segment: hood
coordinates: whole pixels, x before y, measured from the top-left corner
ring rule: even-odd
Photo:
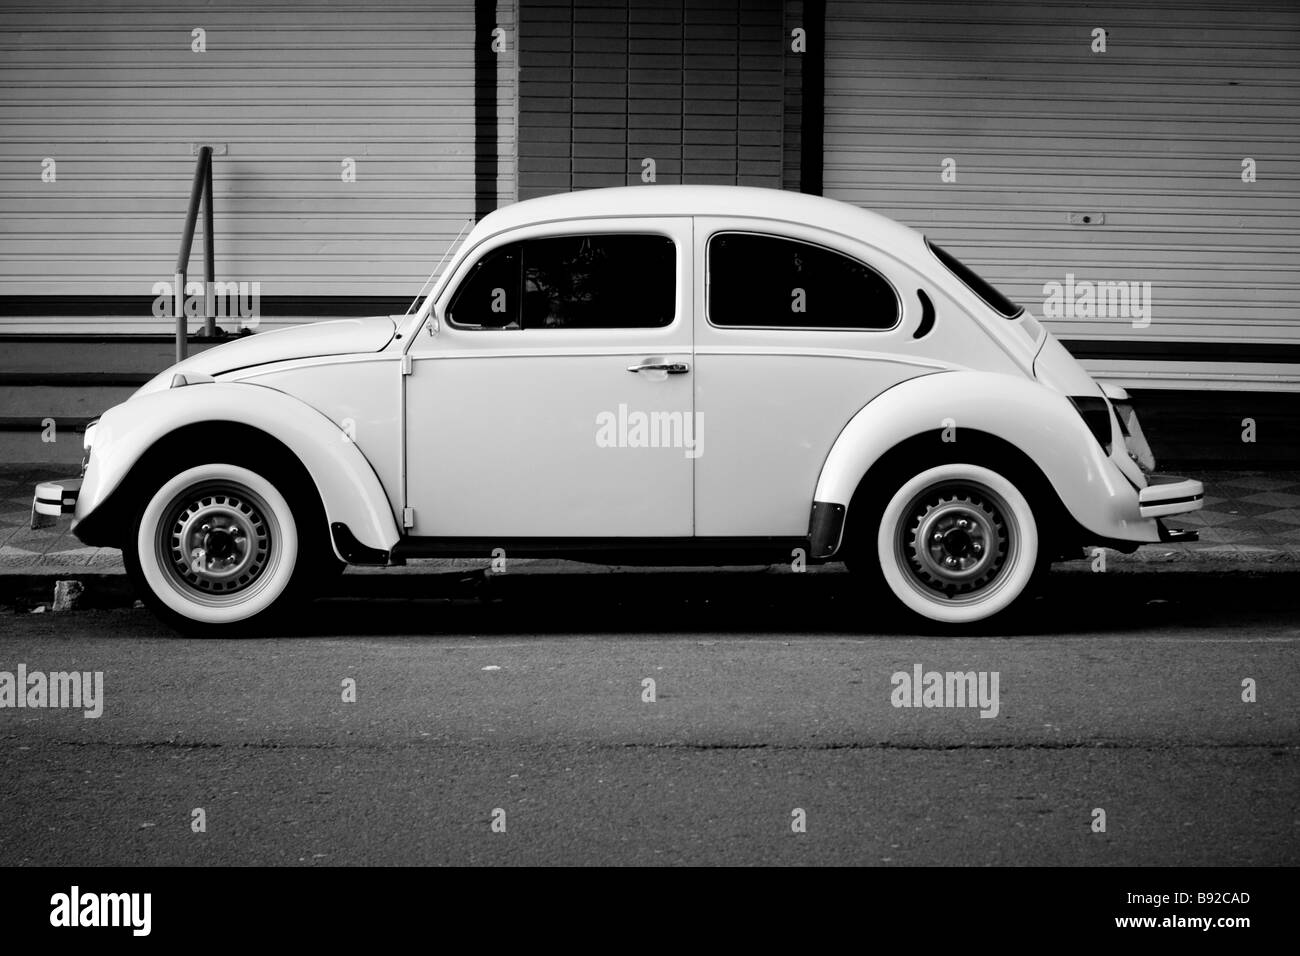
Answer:
[[[166,369],[141,388],[136,395],[168,388],[173,376],[181,371],[213,376],[248,367],[295,359],[381,351],[392,339],[397,327],[391,316],[323,321],[252,334],[203,351]]]

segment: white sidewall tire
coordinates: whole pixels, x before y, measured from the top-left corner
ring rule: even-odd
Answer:
[[[287,591],[298,563],[299,541],[295,519],[286,499],[270,481],[246,468],[230,464],[211,463],[193,467],[173,477],[156,492],[145,507],[137,530],[136,547],[140,571],[146,585],[157,599],[173,612],[190,621],[201,624],[223,625],[246,621],[269,610]],[[211,606],[187,597],[160,564],[156,542],[159,523],[177,495],[186,488],[206,481],[228,481],[244,486],[262,499],[278,527],[278,541],[273,542],[273,560],[256,590],[244,601],[218,606]]]
[[[987,468],[971,464],[952,463],[933,467],[908,480],[892,497],[884,509],[877,535],[877,554],[882,576],[890,590],[903,605],[920,616],[940,623],[963,624],[984,620],[1006,609],[1022,595],[1034,576],[1038,560],[1038,538],[1037,523],[1027,499],[1009,480]],[[1014,522],[1018,540],[1017,552],[1011,563],[1003,567],[995,584],[984,598],[957,603],[921,592],[908,569],[900,567],[895,545],[900,522],[906,520],[909,507],[918,494],[933,485],[950,481],[962,481],[983,485],[1000,497],[1008,512],[1004,517],[1008,523]]]

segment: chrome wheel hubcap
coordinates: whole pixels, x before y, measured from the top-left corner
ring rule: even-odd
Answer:
[[[192,595],[233,596],[254,587],[262,577],[271,560],[276,530],[266,516],[269,510],[258,496],[240,485],[221,483],[188,489],[177,497],[159,531],[159,556],[173,583]]]
[[[911,503],[900,533],[899,554],[914,581],[923,590],[953,598],[973,596],[992,585],[1015,552],[1014,529],[1008,524],[1006,505],[996,496],[984,488],[958,485],[929,489]]]

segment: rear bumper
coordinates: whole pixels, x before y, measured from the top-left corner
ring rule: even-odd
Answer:
[[[1162,522],[1158,521],[1160,536],[1160,542],[1173,544],[1198,542],[1199,538],[1198,532],[1190,530],[1169,528]]]
[[[53,526],[60,518],[74,513],[83,481],[81,477],[45,481],[38,484],[34,492],[31,519],[31,528],[36,529]]]
[[[1148,528],[1143,537],[1145,543],[1186,543],[1198,540],[1197,532],[1170,528],[1161,519],[1198,510],[1203,506],[1204,487],[1201,481],[1155,472],[1156,462],[1127,392],[1121,388],[1103,385],[1102,389],[1111,403],[1113,413],[1111,460],[1135,490],[1138,521],[1134,525],[1145,523]]]
[[[1156,518],[1199,510],[1203,505],[1204,488],[1199,480],[1156,474],[1147,477],[1147,486],[1139,491],[1139,513],[1142,518]]]

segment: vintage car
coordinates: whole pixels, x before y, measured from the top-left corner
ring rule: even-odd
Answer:
[[[1097,545],[1131,551],[1142,543],[1189,539],[1160,519],[1201,507],[1201,483],[1153,474],[1151,454],[1124,390],[1098,385],[1033,316],[915,230],[848,204],[773,189],[651,185],[558,195],[513,204],[475,225],[418,308],[403,316],[327,321],[253,335],[203,352],[168,369],[86,429],[84,475],[38,486],[33,521],[72,513],[74,534],[88,544],[118,547],[142,597],[182,630],[228,634],[262,624],[349,564],[394,566],[414,557],[507,555],[686,565],[843,561],[921,617],[960,626],[1011,608],[1051,563]]]

